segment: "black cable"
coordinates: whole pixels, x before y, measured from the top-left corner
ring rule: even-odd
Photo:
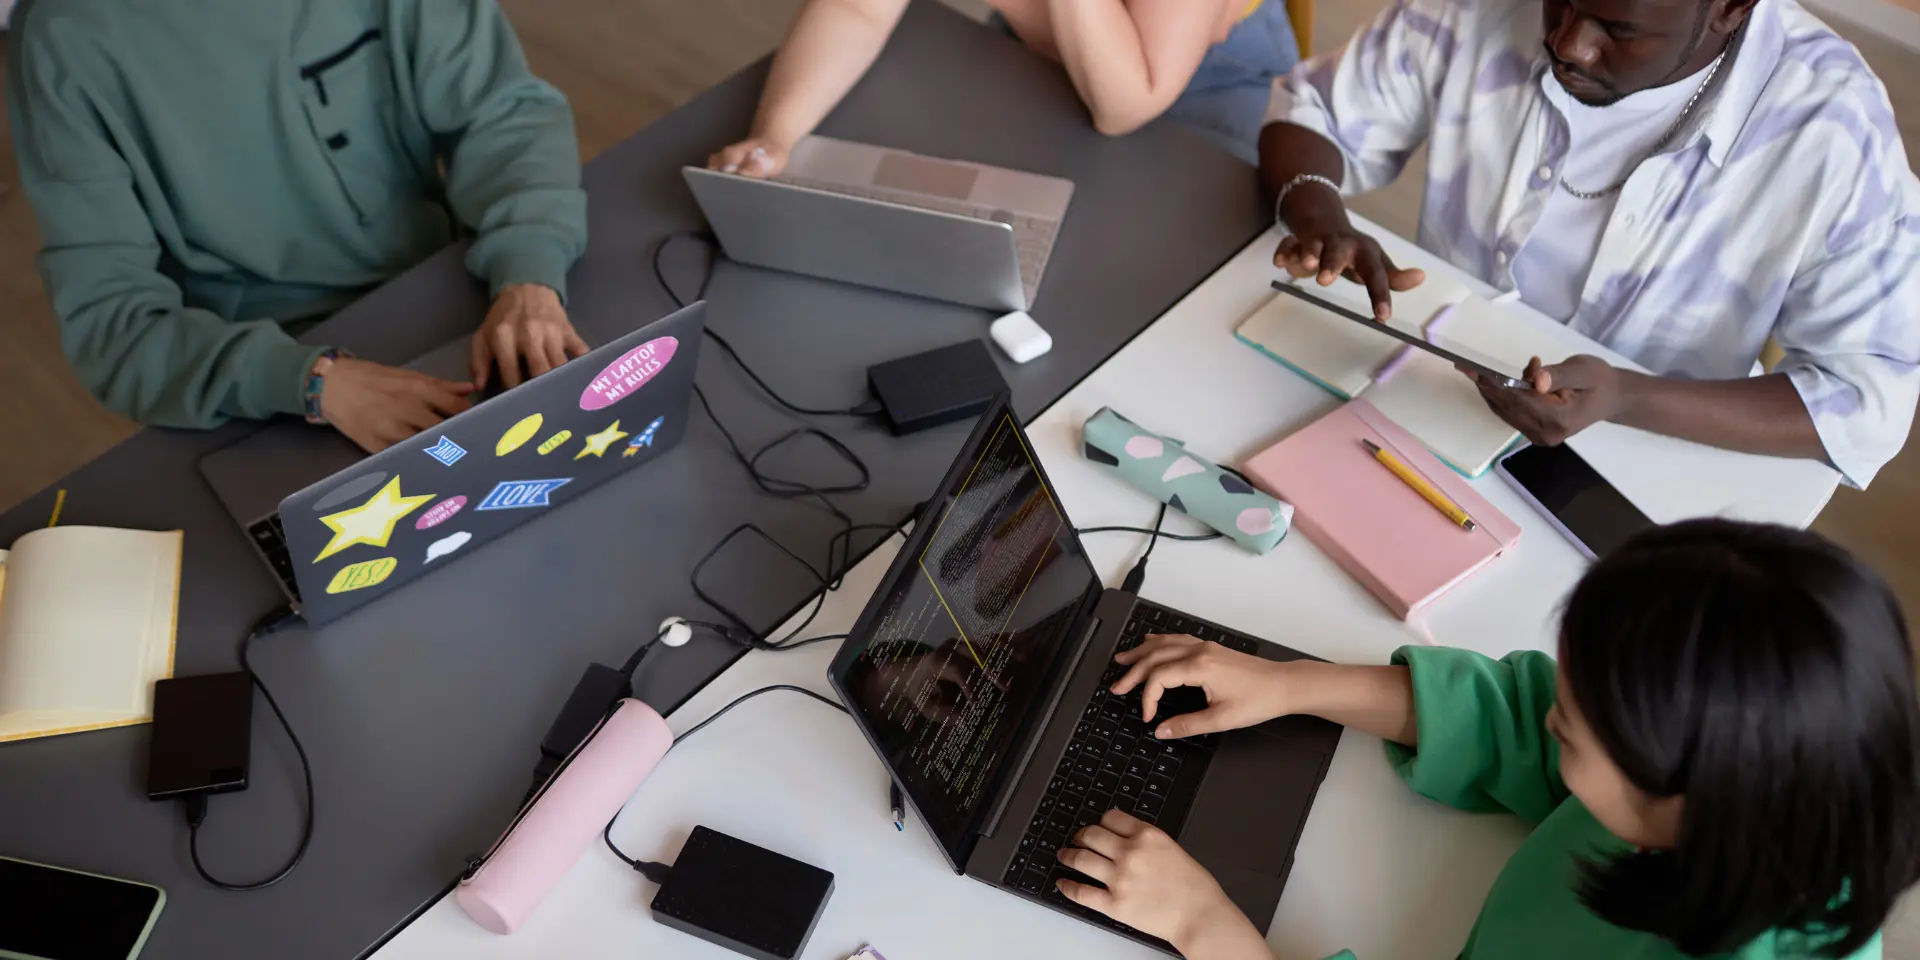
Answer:
[[[707,325],[703,332],[725,351],[759,388],[781,406],[794,413],[809,416],[848,416],[867,417],[879,414],[883,409],[878,402],[872,400],[855,407],[843,409],[818,409],[799,406],[787,400],[766,382],[753,368],[731,342]],[[668,235],[656,246],[652,259],[652,268],[657,282],[678,307],[685,308],[689,301],[682,299],[667,280],[663,265],[665,251],[676,241],[682,239],[696,239],[712,249],[714,242],[712,237],[703,231],[681,230]],[[703,299],[712,274],[711,269],[702,278],[694,299]]]
[[[1156,535],[1156,531],[1147,528],[1127,526],[1102,526],[1098,527],[1077,529],[1076,533],[1082,536],[1101,533],[1121,532],[1152,536]],[[1225,536],[1218,532],[1210,532],[1203,534],[1175,534],[1162,531],[1157,534],[1157,538],[1161,540],[1191,542],[1203,542],[1221,539]]]
[[[742,704],[769,692],[786,691],[802,694],[843,713],[849,713],[847,707],[839,702],[804,687],[790,684],[775,684],[753,690],[739,696],[685,732],[676,737],[668,752],[679,747],[696,734]],[[663,882],[671,867],[656,862],[639,860],[623,853],[611,839],[611,832],[621,811],[617,811],[602,830],[603,841],[607,849],[623,863],[646,876],[655,883]]]
[[[297,848],[285,866],[267,879],[249,883],[230,883],[213,877],[203,864],[197,847],[198,831],[207,816],[207,795],[197,794],[184,798],[183,804],[189,829],[189,854],[195,870],[204,881],[218,889],[241,892],[263,889],[276,884],[291,874],[302,861],[313,837],[315,796],[310,762],[302,744],[275,698],[249,663],[250,647],[256,639],[274,632],[297,618],[291,607],[283,607],[259,620],[239,644],[239,663],[266,701],[293,745],[301,765],[304,786],[305,808],[301,835]]]

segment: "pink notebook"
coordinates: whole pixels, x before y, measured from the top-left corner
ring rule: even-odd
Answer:
[[[1250,459],[1243,469],[1253,483],[1295,506],[1294,525],[1402,619],[1408,619],[1518,541],[1521,528],[1472,489],[1471,483],[1437,459],[1426,447],[1365,400],[1356,399]],[[1365,438],[1391,451],[1466,510],[1478,526],[1470,531],[1454,524],[1380,463],[1363,446]]]

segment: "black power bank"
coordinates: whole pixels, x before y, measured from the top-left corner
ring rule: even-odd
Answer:
[[[166,679],[155,682],[148,773],[148,796],[155,801],[198,794],[238,791],[247,788],[250,747],[252,675],[244,671]]]
[[[976,339],[875,365],[868,369],[870,393],[879,402],[893,432],[899,436],[960,420],[976,419],[996,397],[1009,389],[984,342]]]
[[[655,918],[664,925],[759,960],[792,960],[801,954],[823,911],[833,887],[832,873],[700,825],[695,827],[650,906]]]

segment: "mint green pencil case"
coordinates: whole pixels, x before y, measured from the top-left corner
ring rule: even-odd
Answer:
[[[1265,555],[1281,542],[1289,531],[1293,512],[1292,506],[1252,487],[1243,478],[1190,451],[1181,442],[1153,434],[1109,408],[1102,408],[1083,425],[1084,453],[1088,460],[1110,467],[1122,480],[1196,519],[1257,554]]]

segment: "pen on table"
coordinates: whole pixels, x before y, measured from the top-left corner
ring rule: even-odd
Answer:
[[[1468,531],[1474,530],[1477,525],[1470,515],[1413,469],[1392,453],[1371,441],[1363,438],[1363,444],[1375,459],[1453,522]]]
[[[894,825],[898,831],[904,831],[904,800],[900,789],[897,783],[889,782],[889,801]]]

